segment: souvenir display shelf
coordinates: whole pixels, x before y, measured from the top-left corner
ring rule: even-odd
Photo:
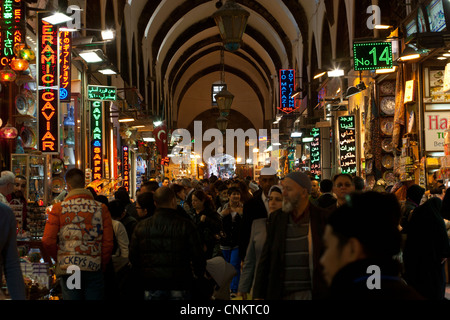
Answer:
[[[23,154],[11,154],[11,171],[16,175],[23,175],[27,180],[27,187],[26,194],[24,195],[28,202],[40,202],[44,205],[49,204],[49,198],[51,171],[51,154],[28,153]]]

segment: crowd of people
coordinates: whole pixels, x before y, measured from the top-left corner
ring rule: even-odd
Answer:
[[[437,178],[429,191],[411,182],[402,182],[387,189],[380,185],[368,188],[362,178],[340,173],[331,179],[315,180],[306,172],[291,172],[281,180],[272,168],[265,166],[256,182],[251,177],[222,180],[214,176],[199,180],[186,178],[160,181],[152,180],[143,182],[134,199],[130,199],[128,191],[122,187],[114,193],[114,201],[96,194],[94,190],[85,188],[84,173],[78,169],[71,169],[66,174],[67,196],[53,206],[48,218],[42,240],[44,250],[54,259],[63,300],[91,299],[180,300],[310,300],[333,299],[392,299],[445,300],[446,274],[446,260],[450,255],[449,230],[450,224],[450,193]],[[0,232],[0,246],[4,259],[8,289],[13,299],[23,299],[23,282],[14,243],[14,216],[7,206],[0,205]],[[0,191],[13,192],[10,176],[0,179]],[[74,264],[79,269],[81,277],[79,288],[70,283]]]

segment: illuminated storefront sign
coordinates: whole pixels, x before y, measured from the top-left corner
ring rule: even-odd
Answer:
[[[388,41],[382,41],[380,42],[355,42],[353,45],[354,71],[370,70],[383,69],[388,69],[392,68],[393,63],[392,54],[392,43]]]
[[[102,108],[103,104],[101,101],[90,101],[91,117],[91,129],[92,133],[91,142],[92,158],[91,163],[93,180],[101,180],[103,177],[103,130],[102,126],[103,122],[103,112]]]
[[[280,93],[280,104],[278,109],[285,113],[290,113],[299,108],[295,106],[295,99],[290,97],[294,93],[295,85],[295,69],[279,69]]]
[[[71,43],[72,39],[71,32],[65,31],[59,32],[60,66],[60,80],[59,85],[60,101],[65,102],[70,102],[71,98],[71,68],[70,70],[71,62]]]
[[[128,192],[129,190],[129,153],[128,146],[124,146],[122,147],[123,167],[123,187],[125,187]]]
[[[339,145],[340,153],[340,158],[341,173],[355,174],[357,169],[356,164],[356,146],[355,123],[355,118],[352,114],[348,116],[342,116],[338,118]]]
[[[38,40],[37,74],[38,94],[38,122],[39,134],[38,132],[39,145],[38,149],[44,153],[53,152],[58,152],[59,140],[59,106],[58,79],[58,55],[57,28],[54,26],[43,21],[39,17],[38,22],[39,35]]]
[[[117,92],[117,88],[112,86],[104,86],[88,85],[88,99],[91,100],[111,101],[115,101],[116,100]]]
[[[320,129],[318,128],[312,128],[311,131],[310,136],[312,136],[313,140],[310,144],[310,155],[311,175],[312,173],[314,179],[316,179],[320,180],[321,178],[321,158],[320,137]]]
[[[8,65],[14,55],[13,49],[15,44],[20,43],[25,43],[26,24],[25,13],[26,13],[25,6],[26,4],[24,0],[2,0],[0,6],[0,62],[1,66]]]

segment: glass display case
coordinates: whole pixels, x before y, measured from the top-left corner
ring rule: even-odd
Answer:
[[[29,202],[36,202],[42,200],[45,206],[49,203],[51,178],[51,155],[33,154],[11,154],[11,166],[12,172],[16,175],[21,175],[25,177],[27,181],[27,187],[25,197]]]
[[[60,111],[61,119],[60,118],[61,127],[61,142],[60,159],[62,159],[65,167],[69,169],[80,166],[81,152],[81,119],[79,112],[80,96],[76,94],[72,94],[71,101],[69,102],[60,102],[61,113]]]

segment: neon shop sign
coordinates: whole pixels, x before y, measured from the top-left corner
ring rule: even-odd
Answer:
[[[59,31],[59,46],[60,52],[59,56],[60,64],[60,70],[59,95],[60,101],[66,102],[70,102],[71,98],[71,68],[70,70],[71,62],[71,43],[72,39],[71,32],[67,31]]]
[[[26,27],[25,10],[25,6],[26,4],[24,0],[3,0],[0,6],[0,64],[4,66],[8,65],[14,55],[14,45],[18,43],[25,43],[25,39],[24,39]]]
[[[310,144],[310,156],[311,174],[313,174],[314,179],[321,179],[321,159],[320,138],[320,128],[313,128],[312,127],[310,136],[312,136],[313,140]]]
[[[88,85],[88,99],[93,100],[111,101],[115,101],[116,100],[117,92],[117,88],[113,86],[106,86]]]
[[[349,174],[355,174],[357,169],[356,152],[356,145],[355,122],[355,117],[352,115],[348,116],[342,116],[338,118],[338,123],[340,158],[341,172]]]
[[[103,113],[102,107],[103,105],[101,101],[90,101],[91,109],[91,122],[92,138],[91,142],[92,160],[91,164],[93,180],[101,180],[103,175],[103,137],[102,122]]]
[[[39,54],[37,63],[38,65],[37,70],[38,94],[39,100],[38,104],[39,110],[38,118],[39,138],[39,150],[44,153],[53,152],[58,152],[59,139],[58,106],[59,101],[58,90],[58,52],[57,31],[56,27],[38,18],[39,35],[38,40],[38,46]]]
[[[128,192],[129,190],[129,153],[128,146],[123,146],[122,150],[123,162],[123,187],[125,187]]]
[[[278,109],[285,113],[290,113],[299,108],[295,106],[295,99],[290,97],[294,93],[295,85],[295,69],[279,69],[280,93],[280,104]]]

